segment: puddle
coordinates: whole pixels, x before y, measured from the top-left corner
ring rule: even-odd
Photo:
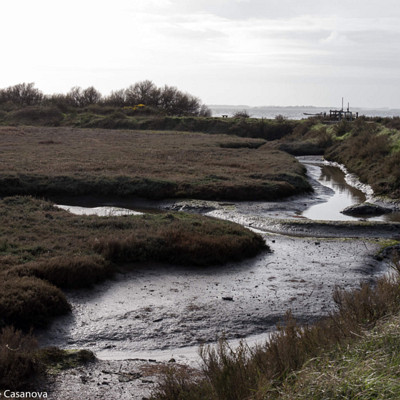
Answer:
[[[95,215],[103,217],[119,216],[128,215],[141,215],[144,213],[124,208],[110,206],[88,207],[77,206],[65,205],[55,205],[59,208],[69,212],[76,215]]]

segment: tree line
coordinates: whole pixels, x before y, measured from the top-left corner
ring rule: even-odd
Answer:
[[[84,89],[78,86],[74,87],[66,94],[55,94],[47,95],[35,87],[34,83],[23,83],[8,87],[0,90],[0,107],[3,109],[12,109],[33,106],[55,106],[61,109],[76,108],[83,108],[94,105],[119,108],[122,107],[135,107],[140,106],[166,115],[193,116],[210,116],[211,113],[207,106],[201,103],[200,99],[190,94],[183,92],[172,86],[165,85],[162,87],[157,87],[151,80],[144,80],[131,85],[125,89],[113,91],[107,96],[103,96],[99,91],[92,86]]]

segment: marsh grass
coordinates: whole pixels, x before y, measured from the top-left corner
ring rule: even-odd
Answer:
[[[191,267],[203,267],[235,261],[254,256],[259,252],[268,249],[262,237],[236,224],[192,214],[177,213],[119,216],[120,217],[75,216],[54,206],[49,202],[28,197],[5,197],[0,204],[0,326],[9,325],[25,328],[45,325],[52,317],[69,311],[69,306],[60,288],[75,288],[86,287],[110,277],[120,265],[130,264],[131,270],[139,262],[155,262],[179,264]]]
[[[43,370],[42,366],[39,361],[37,351],[38,347],[36,339],[30,334],[25,334],[11,327],[7,327],[0,330],[0,389],[11,389],[16,390],[24,388],[25,389],[33,385],[33,381]]]
[[[38,382],[44,383],[45,374],[55,374],[62,370],[69,368],[77,367],[95,360],[95,356],[92,352],[85,350],[63,350],[55,347],[39,348],[36,338],[30,333],[25,333],[10,326],[0,329],[0,390],[20,390],[38,389]]]
[[[336,132],[342,136],[334,140],[333,144],[326,149],[325,156],[327,159],[344,164],[349,171],[358,175],[361,181],[369,184],[377,195],[385,195],[396,199],[400,197],[400,170],[399,166],[400,156],[400,137],[397,130],[390,130],[386,128],[381,124],[363,119],[359,119],[352,123],[346,123],[337,126]],[[391,120],[392,124],[387,126],[396,127],[396,119]]]
[[[400,398],[400,367],[400,327],[399,315],[381,320],[373,330],[367,332],[363,338],[349,346],[338,346],[332,351],[311,360],[299,371],[293,374],[283,386],[280,392],[279,399],[309,399],[313,400],[332,399],[383,399],[387,400]]]
[[[135,263],[144,261],[183,264],[189,267],[204,267],[253,256],[268,248],[260,236],[236,224],[195,215],[176,213],[114,217],[76,216],[53,206],[50,202],[29,197],[16,196],[0,199],[0,389],[28,389],[36,377],[42,377],[45,370],[55,371],[93,360],[93,354],[83,351],[72,354],[56,348],[38,350],[36,342],[32,335],[16,330],[11,326],[22,328],[26,333],[32,327],[43,327],[56,316],[70,312],[70,307],[61,288],[83,288],[110,277],[122,265],[128,263],[130,268],[135,268]]]
[[[385,195],[389,195],[394,198],[400,197],[400,178],[399,165],[400,153],[398,147],[398,142],[392,142],[389,134],[379,134],[378,128],[365,124],[355,128],[352,133],[346,140],[338,142],[327,151],[326,156],[328,159],[337,161],[345,165],[352,172],[357,174],[363,182],[370,184],[376,194]]]
[[[243,341],[235,350],[223,339],[215,346],[201,347],[200,352],[203,362],[203,378],[194,380],[178,371],[168,371],[151,398],[160,400],[185,399],[239,400],[248,399],[347,399],[358,398],[373,399],[377,398],[392,399],[398,398],[400,387],[398,383],[400,364],[398,353],[400,346],[400,330],[398,326],[400,307],[400,265],[397,261],[393,274],[380,278],[375,285],[362,284],[358,290],[348,292],[336,290],[334,298],[338,309],[327,317],[312,325],[299,326],[289,312],[285,320],[265,344],[250,349]]]
[[[305,168],[289,155],[270,148],[258,139],[245,139],[222,135],[208,135],[196,133],[119,131],[59,128],[44,128],[24,127],[4,128],[0,130],[2,150],[0,181],[0,194],[7,195],[21,194],[48,195],[81,195],[85,194],[122,196],[131,195],[155,199],[184,197],[206,199],[236,199],[241,200],[274,199],[312,190],[305,177]]]

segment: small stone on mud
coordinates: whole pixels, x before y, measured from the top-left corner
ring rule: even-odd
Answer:
[[[233,297],[222,297],[222,300],[229,301],[233,301]]]

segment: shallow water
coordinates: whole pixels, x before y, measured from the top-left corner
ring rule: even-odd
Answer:
[[[111,206],[88,207],[67,205],[57,205],[57,207],[76,215],[95,215],[105,217],[115,216],[130,215],[141,215],[144,213],[124,208]]]
[[[367,201],[373,194],[372,189],[367,185],[361,184],[355,176],[351,174],[347,174],[339,167],[330,163],[326,162],[320,157],[309,156],[297,158],[306,166],[309,177],[318,181],[318,183],[331,190],[324,193],[320,194],[319,198],[322,203],[314,204],[303,211],[301,215],[309,219],[315,220],[334,221],[354,221],[362,219],[366,219],[370,221],[400,222],[400,212],[395,212],[379,216],[369,217],[367,216],[362,218],[346,215],[341,213],[342,210],[349,206]]]
[[[307,218],[315,220],[339,220],[343,221],[357,219],[343,214],[340,212],[345,208],[351,205],[364,202],[366,198],[365,194],[361,191],[347,184],[344,178],[344,173],[336,167],[334,167],[327,165],[322,165],[320,168],[320,174],[318,181],[325,186],[333,189],[334,193],[332,196],[328,196],[325,202],[311,206],[301,214]]]

